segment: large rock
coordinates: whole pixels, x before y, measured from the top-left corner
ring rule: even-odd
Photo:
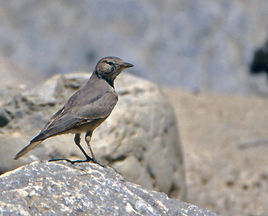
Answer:
[[[7,173],[0,176],[0,215],[58,215],[136,215],[141,215],[145,216],[150,215],[164,215],[175,216],[179,215],[196,216],[216,216],[216,214],[208,210],[173,199],[169,199],[165,194],[144,189],[140,186],[126,181],[111,168],[103,168],[99,165],[88,163],[79,163],[73,165],[67,162],[34,162],[28,165]]]
[[[163,1],[109,0],[87,1],[83,0],[71,1],[45,1],[41,0],[7,1],[2,0],[0,4],[0,33],[1,37],[0,46],[0,54],[9,58],[19,66],[31,68],[43,77],[48,77],[52,74],[78,70],[87,70],[95,65],[99,58],[108,55],[115,55],[124,57],[137,66],[131,70],[154,81],[195,89],[231,92],[250,92],[255,90],[250,79],[248,68],[253,58],[255,50],[264,44],[268,37],[267,25],[268,15],[268,7],[267,0],[246,1],[240,0],[173,0]],[[31,69],[28,73],[32,76]]]
[[[116,88],[119,94],[119,102],[110,116],[100,127],[95,130],[91,143],[97,159],[105,163],[108,163],[119,171],[129,180],[147,187],[153,189],[184,198],[186,194],[184,171],[183,155],[181,149],[175,115],[168,99],[155,84],[149,82],[123,72],[116,81]],[[84,157],[73,141],[73,135],[64,135],[48,139],[39,146],[18,161],[13,161],[13,156],[24,146],[29,143],[30,139],[39,132],[54,112],[58,110],[72,93],[80,87],[90,77],[89,73],[81,74],[71,74],[64,76],[55,76],[37,88],[29,91],[21,91],[21,89],[12,89],[5,92],[0,108],[2,119],[6,119],[6,123],[2,128],[0,136],[0,170],[4,171],[9,170],[23,163],[28,163],[33,160],[60,158],[79,159],[83,159]]]
[[[253,216],[268,215],[268,124],[268,103],[267,99],[258,97],[246,97],[234,95],[210,94],[196,94],[173,89],[167,91],[174,106],[176,113],[179,118],[181,139],[184,146],[188,195],[188,201],[197,205],[206,207],[215,211],[222,215],[234,215]]]

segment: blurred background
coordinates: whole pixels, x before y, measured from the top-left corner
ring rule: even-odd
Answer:
[[[250,94],[268,94],[267,79],[267,56],[268,6],[266,0],[239,0],[203,1],[199,0],[137,1],[132,0],[90,1],[82,0],[72,1],[68,0],[62,1],[42,0],[7,1],[1,0],[0,11],[0,74],[6,78],[1,80],[1,84],[5,84],[15,78],[28,83],[44,80],[54,74],[92,70],[96,63],[101,57],[109,55],[120,56],[134,63],[136,67],[131,72],[145,78],[164,85],[180,87],[197,91],[211,91]],[[8,75],[5,70],[11,67]]]
[[[181,139],[184,152],[187,189],[187,201],[200,206],[209,208],[224,215],[268,215],[268,158],[268,31],[268,0],[169,0],[163,1],[119,0],[99,1],[73,0],[26,0],[22,1],[10,0],[0,0],[0,84],[2,88],[23,83],[30,88],[37,86],[55,74],[65,74],[77,71],[92,71],[100,58],[106,56],[118,56],[136,66],[127,71],[161,85],[173,104],[178,121],[179,129],[178,135]]]

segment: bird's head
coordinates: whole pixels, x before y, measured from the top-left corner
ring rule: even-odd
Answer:
[[[132,67],[135,65],[128,63],[124,62],[123,60],[117,57],[104,57],[106,58],[102,58],[97,64],[95,70],[95,72],[98,77],[103,79],[109,82],[109,83],[111,82],[113,84],[114,79],[119,75],[122,70],[123,70],[127,68]]]

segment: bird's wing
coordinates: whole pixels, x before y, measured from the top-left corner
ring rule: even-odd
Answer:
[[[88,101],[86,100],[82,103],[76,106],[72,106],[72,113],[78,117],[79,118],[91,120],[108,117],[112,111],[118,100],[117,96],[114,92],[108,91],[107,91],[102,94],[98,95],[97,95],[89,100]]]
[[[75,97],[73,99],[68,101],[64,107],[55,114],[53,115],[51,119],[47,124],[42,130],[38,136],[32,140],[37,141],[42,140],[47,138],[70,130],[78,127],[84,124],[89,124],[96,119],[100,119],[108,117],[116,104],[118,99],[116,94],[109,91],[103,92],[105,93],[95,95],[95,97],[87,98],[78,98],[79,96],[72,95]]]
[[[55,121],[55,120],[60,118],[62,115],[64,111],[64,107],[63,107],[55,113],[46,124],[42,130],[46,130],[50,125],[51,123]]]

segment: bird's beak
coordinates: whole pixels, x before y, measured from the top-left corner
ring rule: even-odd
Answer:
[[[134,65],[130,63],[125,62],[119,66],[121,67],[119,68],[124,69],[129,68],[134,66]]]

